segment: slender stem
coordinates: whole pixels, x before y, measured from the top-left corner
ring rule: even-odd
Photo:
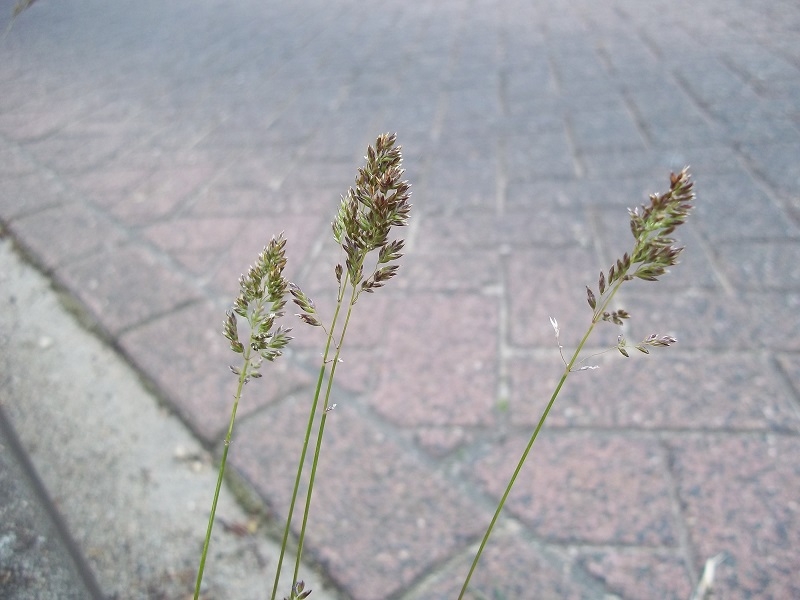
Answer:
[[[507,499],[548,415],[579,356],[601,316],[622,283],[622,279],[620,279],[602,302],[599,308],[594,311],[591,323],[568,363],[554,391],[527,444],[507,485],[499,503],[481,542],[457,599],[462,600],[468,588],[469,583],[495,525],[503,509]]]
[[[239,375],[239,379],[236,392],[228,429],[224,444],[215,491],[214,495],[206,534],[195,586],[194,600],[198,600],[206,560],[220,492],[223,481],[228,452],[231,441],[235,418],[244,385],[249,375],[250,360],[252,348],[249,343],[243,357],[244,365]]]
[[[340,335],[328,380],[324,401],[323,410],[318,431],[311,472],[306,496],[306,500],[297,551],[293,580],[297,581],[301,559],[312,496],[321,448],[325,425],[327,419],[330,396],[335,373],[337,367],[342,346],[349,323],[355,301],[357,297],[355,284],[354,285],[345,321]]]
[[[310,410],[302,449],[298,465],[289,509],[286,522],[271,596],[271,600],[275,600],[279,584],[280,576],[295,506],[309,443],[325,373],[327,368],[329,354],[335,326],[339,315],[342,303],[342,293],[340,292],[332,323],[329,329],[325,348],[316,386],[313,402]],[[296,583],[297,572],[296,568],[292,585]]]

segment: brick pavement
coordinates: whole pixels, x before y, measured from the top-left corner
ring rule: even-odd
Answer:
[[[691,163],[700,203],[683,235],[684,263],[659,285],[631,285],[622,300],[634,317],[630,337],[671,333],[680,344],[649,358],[602,357],[602,369],[571,378],[508,506],[507,516],[475,578],[476,598],[687,598],[706,558],[723,551],[728,557],[717,573],[719,598],[800,598],[796,574],[800,566],[800,404],[800,227],[800,8],[791,0],[543,1],[494,0],[362,3],[351,1],[38,2],[19,18],[0,50],[0,218],[11,235],[54,280],[70,292],[101,333],[125,354],[205,443],[218,448],[230,409],[229,353],[218,329],[241,274],[273,233],[283,230],[289,240],[289,275],[308,290],[324,312],[332,281],[329,222],[368,145],[382,131],[398,131],[415,204],[406,258],[396,281],[359,303],[334,399],[307,548],[345,597],[361,600],[453,597],[477,539],[562,366],[547,317],[558,317],[565,345],[576,342],[588,318],[582,288],[628,246],[626,209],[665,187],[667,173]],[[272,511],[283,512],[321,339],[297,326],[295,351],[246,392],[232,454],[233,464]],[[615,332],[604,329],[594,341],[614,343]]]

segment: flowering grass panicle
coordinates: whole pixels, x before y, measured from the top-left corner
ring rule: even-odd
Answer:
[[[231,309],[227,311],[222,333],[228,340],[233,351],[243,356],[241,367],[230,366],[230,370],[239,377],[228,428],[224,442],[216,486],[195,585],[194,600],[199,598],[204,570],[220,492],[237,411],[244,385],[249,381],[261,377],[260,367],[263,359],[271,362],[282,355],[282,351],[291,339],[288,334],[291,330],[281,326],[275,327],[276,321],[283,316],[287,293],[290,284],[282,274],[287,262],[285,253],[286,241],[282,234],[272,239],[260,254],[255,263],[240,279],[240,292]],[[238,323],[240,319],[246,323],[249,329],[245,344],[240,339]]]
[[[403,179],[402,154],[394,134],[383,134],[368,148],[365,165],[359,168],[355,183],[342,198],[332,224],[333,237],[342,250],[345,260],[334,267],[334,274],[338,283],[337,301],[331,324],[326,328],[319,319],[315,302],[296,285],[288,286],[295,302],[302,312],[297,315],[305,324],[323,328],[327,336],[314,397],[310,408],[304,441],[299,460],[271,597],[275,600],[283,561],[312,431],[318,421],[317,434],[298,541],[290,599],[299,598],[297,591],[299,571],[314,486],[327,418],[335,405],[329,404],[332,387],[353,308],[362,293],[374,293],[396,275],[404,244],[402,239],[389,240],[393,228],[407,226],[410,210],[410,184]],[[321,410],[318,404],[326,376],[327,380]],[[343,307],[347,307],[343,322],[337,331],[337,326]]]
[[[598,282],[599,299],[587,285],[587,300],[593,311],[593,322],[600,320],[612,322],[619,325],[631,316],[623,309],[612,312],[606,310],[610,300],[622,284],[633,279],[656,281],[671,267],[675,265],[684,247],[674,247],[675,241],[671,236],[677,227],[684,223],[692,209],[693,187],[687,167],[678,174],[671,174],[669,192],[650,195],[650,204],[629,210],[631,231],[635,240],[631,253],[627,252],[612,265],[606,274],[601,271]]]

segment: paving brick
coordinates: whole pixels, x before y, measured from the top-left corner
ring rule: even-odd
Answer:
[[[529,208],[535,206],[546,206],[550,209],[577,208],[586,194],[585,191],[587,187],[584,182],[580,182],[569,179],[557,179],[551,176],[529,180],[509,180],[506,186],[504,204],[509,213],[517,209]]]
[[[653,438],[618,434],[549,431],[539,437],[506,504],[508,512],[520,519],[540,538],[561,543],[605,545],[636,545],[656,547],[677,547],[678,533],[669,496],[669,483],[659,442]],[[517,433],[498,444],[476,463],[473,476],[494,498],[499,500],[530,435]]]
[[[561,324],[563,344],[577,343],[581,335],[574,324],[588,324],[592,312],[587,303],[585,286],[596,282],[599,271],[597,260],[588,249],[567,248],[559,250],[540,249],[534,252],[515,252],[507,258],[508,314],[509,342],[516,345],[554,348],[556,343],[550,317],[554,318]]]
[[[106,208],[118,202],[120,197],[126,197],[146,178],[151,174],[151,170],[145,167],[119,166],[112,166],[106,165],[101,169],[94,170],[78,173],[71,173],[64,176],[64,180],[74,192],[98,206]]]
[[[774,348],[786,350],[798,349],[797,335],[799,326],[793,314],[800,303],[800,296],[794,293],[741,293],[735,299],[723,297],[721,294],[695,290],[664,295],[652,290],[646,293],[637,291],[626,295],[626,307],[632,314],[645,315],[652,331],[667,334],[681,340],[682,347],[693,349],[704,348],[713,348],[729,350]],[[691,321],[676,317],[693,314]]]
[[[439,459],[443,458],[466,445],[475,439],[466,428],[459,426],[433,426],[431,427],[416,427],[415,440],[421,449],[434,458]]]
[[[451,161],[451,150],[438,147],[433,148],[426,177],[413,189],[413,201],[423,206],[429,211],[439,210],[462,211],[467,208],[490,209],[495,207],[497,195],[497,159],[495,154],[485,154],[486,150],[473,145],[466,150],[464,162],[472,168],[465,172],[460,172],[448,167]]]
[[[749,348],[753,340],[748,337],[748,332],[743,328],[745,309],[742,302],[726,297],[716,289],[704,290],[697,288],[669,291],[660,291],[653,286],[643,283],[625,291],[621,299],[624,303],[624,308],[640,323],[639,327],[647,327],[649,331],[657,332],[661,335],[669,335],[680,340],[682,349],[714,348],[724,349]],[[685,315],[692,315],[691,320]]]
[[[342,358],[349,362],[348,352],[352,349],[373,353],[370,362],[375,361],[385,353],[391,315],[389,311],[404,310],[403,302],[394,301],[380,289],[377,294],[366,294],[361,296],[353,308],[348,326],[342,354]],[[324,269],[318,269],[315,273],[321,273],[323,277],[309,277],[307,286],[303,280],[298,280],[305,293],[315,302],[320,319],[328,326],[334,315],[338,291],[334,271],[335,261],[328,260],[318,263],[315,268],[324,263]],[[326,333],[319,328],[298,325],[293,332],[294,338],[293,345],[306,351],[312,350],[318,358],[322,354],[326,338]],[[349,300],[349,291],[347,298],[343,300],[343,308],[338,318],[336,330],[338,340],[345,317]],[[317,359],[313,359],[313,364],[317,364]]]
[[[293,216],[273,217],[274,216],[243,219],[238,220],[227,233],[222,230],[216,240],[199,243],[202,250],[195,252],[171,241],[166,243],[170,245],[170,251],[179,259],[195,265],[198,276],[204,281],[211,292],[225,299],[225,303],[232,302],[239,292],[239,277],[248,270],[271,238],[282,233],[286,241],[287,264],[283,275],[311,294],[311,289],[301,277],[307,267],[312,249],[322,232],[327,232],[329,225],[315,215],[303,216]],[[169,237],[169,228],[174,226],[174,221],[162,229],[163,238]],[[225,219],[217,217],[215,222],[221,225]],[[204,257],[210,258],[207,264],[202,264]]]
[[[57,135],[38,141],[26,143],[25,147],[43,163],[60,172],[84,171],[101,167],[104,162],[120,150],[126,142],[120,137],[109,135],[81,135],[77,136]],[[80,151],[74,150],[80,147]]]
[[[754,82],[758,88],[771,82],[789,81],[797,79],[800,75],[800,70],[794,65],[779,55],[758,44],[752,44],[745,48],[739,48],[735,51],[725,53],[725,61],[745,78]]]
[[[37,261],[48,270],[53,270],[70,262],[88,255],[103,252],[110,252],[129,240],[124,231],[99,212],[79,203],[70,203],[34,213],[12,222],[11,227],[14,234],[25,240],[26,248],[35,255]],[[69,231],[71,235],[64,235],[63,231]]]
[[[732,99],[740,98],[757,100],[755,93],[744,81],[723,62],[715,57],[704,57],[690,65],[684,65],[677,70],[677,76],[686,87],[689,93],[699,104],[712,110],[717,106],[723,106]]]
[[[566,132],[563,121],[549,131],[521,136],[509,136],[505,142],[506,170],[506,176],[511,181],[536,181],[543,178],[551,179],[555,178],[568,179],[575,175],[575,157]]]
[[[628,150],[644,150],[645,142],[641,132],[637,128],[632,114],[624,104],[620,103],[591,110],[569,112],[568,122],[575,137],[575,142],[579,151],[594,150],[600,150],[608,148]]]
[[[63,202],[67,193],[63,183],[51,173],[47,172],[36,171],[36,172],[5,176],[0,179],[0,207],[4,220],[23,216],[46,208],[50,208]]]
[[[796,579],[790,575],[798,570],[798,557],[796,552],[798,531],[798,467],[794,459],[798,451],[798,438],[767,435],[739,436],[720,436],[684,439],[679,437],[670,442],[673,469],[678,480],[680,501],[685,513],[691,540],[695,547],[697,566],[714,555],[724,551],[727,560],[716,569],[715,593],[730,597],[790,598],[800,593]],[[745,538],[738,534],[742,531],[750,532]]]
[[[626,31],[627,27],[621,27],[608,30],[598,28],[597,50],[601,60],[616,79],[629,79],[633,81],[639,80],[648,73],[655,73],[659,71],[658,57],[652,53],[648,47],[643,45],[638,36],[631,31]],[[628,19],[622,22],[629,27]]]
[[[245,188],[255,191],[266,192],[279,189],[297,158],[288,150],[287,152],[269,152],[264,156],[257,156],[245,155],[227,167],[214,181],[212,188],[224,188],[234,186],[238,188]]]
[[[482,251],[449,251],[412,252],[404,255],[398,276],[390,284],[392,289],[409,290],[420,292],[486,292],[498,286],[501,278],[500,273],[501,259],[498,252]]]
[[[716,248],[717,260],[733,285],[742,290],[746,289],[755,292],[766,290],[777,291],[786,290],[797,291],[800,286],[800,274],[795,258],[800,254],[800,246],[797,242],[785,240],[777,240],[770,242],[741,242],[721,245]]]
[[[382,324],[386,329],[386,356],[377,367],[379,374],[378,386],[369,401],[374,410],[392,423],[403,426],[492,424],[495,401],[497,350],[491,344],[497,328],[497,303],[494,298],[463,294],[456,305],[449,296],[417,293],[392,303]]]
[[[712,430],[799,432],[800,418],[792,391],[788,389],[769,358],[742,353],[681,353],[681,341],[671,348],[654,349],[648,357],[632,350],[631,358],[625,359],[616,350],[583,363],[601,366],[598,370],[571,374],[548,418],[548,423],[554,427],[576,427]],[[550,358],[515,358],[510,361],[510,401],[511,421],[516,425],[531,427],[535,425],[563,371],[563,366],[554,350]],[[608,328],[604,334],[598,331],[593,345],[600,346],[602,340],[612,347],[616,341],[616,328]],[[702,372],[702,377],[694,377],[696,372]]]
[[[212,269],[219,266],[220,260],[234,243],[237,237],[250,221],[242,217],[173,218],[167,222],[157,223],[143,229],[143,235],[162,250],[168,253],[191,272],[201,278],[207,277]],[[224,263],[221,268],[229,267],[230,271],[230,281],[226,282],[224,289],[236,292],[238,280],[233,273],[234,265]],[[251,265],[259,253],[255,248],[252,253]],[[269,243],[269,238],[265,235],[262,247]]]
[[[703,187],[707,180],[714,180],[726,177],[730,173],[735,173],[741,170],[736,153],[731,148],[705,140],[698,146],[684,146],[671,139],[668,144],[660,144],[649,151],[638,151],[627,149],[596,151],[582,154],[580,158],[585,170],[587,178],[598,179],[613,177],[623,179],[646,177],[649,181],[650,193],[664,187],[665,177],[669,172],[676,172],[689,165],[697,183]],[[647,198],[643,197],[639,204]]]
[[[199,298],[198,292],[182,277],[169,269],[151,252],[133,244],[115,248],[107,254],[99,253],[67,263],[59,270],[58,279],[76,295],[105,330],[115,335],[128,328],[165,313]]]
[[[725,112],[719,112],[720,118],[723,122],[721,128],[732,145],[755,143],[771,144],[790,143],[794,142],[800,135],[796,120],[786,116],[774,114],[775,110],[764,110],[764,114],[759,116],[752,114],[750,101],[742,101],[743,108],[735,106],[726,106]]]
[[[781,354],[776,357],[777,363],[779,364],[782,371],[790,382],[796,395],[800,392],[800,359],[792,354]]]
[[[694,127],[708,130],[709,118],[685,92],[677,82],[667,74],[657,69],[651,86],[632,86],[626,90],[626,97],[632,104],[648,128],[657,127],[663,129],[670,127],[681,126],[685,128],[690,128]],[[641,74],[637,74],[636,81],[641,82]]]
[[[612,229],[620,231],[622,235],[614,241],[620,245],[629,243],[630,231],[622,232],[628,222],[627,209],[636,207],[646,203],[648,196],[660,187],[665,188],[667,171],[660,169],[657,174],[650,175],[633,171],[624,175],[609,170],[574,182],[562,184],[562,193],[568,193],[581,205],[587,208],[591,218],[601,230]],[[610,214],[608,223],[603,216],[606,212]],[[584,155],[584,159],[589,159],[589,155]],[[583,159],[583,164],[588,163]]]
[[[41,139],[59,131],[74,119],[74,109],[70,107],[62,107],[60,108],[37,111],[29,109],[3,113],[0,117],[0,132],[17,141],[25,141]]]
[[[577,577],[568,560],[558,552],[532,544],[521,534],[509,535],[497,534],[492,537],[470,582],[469,590],[465,597],[469,599],[521,597],[532,596],[546,600],[572,599],[576,600],[602,597],[604,591],[602,587]],[[457,598],[473,557],[472,552],[467,552],[456,564],[439,575],[410,598]]]
[[[519,50],[515,56],[505,59],[511,63],[505,75],[504,81],[505,93],[509,104],[517,106],[521,109],[528,104],[535,104],[539,99],[548,100],[553,104],[557,97],[557,85],[551,65],[548,61],[544,52],[538,53],[528,52],[527,48]],[[516,59],[524,59],[524,64],[518,64],[511,62]]]
[[[515,247],[519,248],[542,247],[553,248],[564,247],[587,241],[589,234],[582,212],[573,210],[563,211],[553,210],[548,196],[530,198],[527,206],[520,210],[509,208],[504,215],[498,217],[490,213],[476,212],[455,218],[451,215],[433,215],[422,218],[415,242],[417,247],[424,251],[451,251],[474,247],[476,242],[487,249]]]
[[[15,176],[31,174],[36,172],[36,166],[29,155],[25,154],[17,144],[5,143],[0,145],[0,173],[5,178],[9,176]]]
[[[800,145],[796,141],[777,144],[746,144],[742,146],[742,151],[758,174],[762,176],[766,181],[783,195],[794,199],[800,180],[800,172],[796,161],[792,159],[800,149]]]
[[[687,598],[691,596],[694,582],[690,581],[687,569],[683,558],[679,552],[660,549],[618,549],[587,549],[578,553],[577,563],[604,584],[609,592],[621,598],[647,600],[653,598]]]
[[[140,183],[127,198],[121,198],[116,202],[108,206],[109,211],[120,219],[134,225],[145,225],[161,220],[175,212],[190,195],[195,192],[213,176],[215,169],[213,164],[190,164],[186,165],[165,165]]]

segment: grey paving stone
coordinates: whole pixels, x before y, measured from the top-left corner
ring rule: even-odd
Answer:
[[[16,220],[11,225],[11,229],[19,238],[23,239],[26,249],[35,256],[40,265],[50,271],[64,266],[71,261],[102,252],[110,252],[127,241],[126,232],[115,224],[104,214],[82,203],[69,203],[37,212]],[[63,235],[64,230],[69,230],[73,235]]]
[[[184,277],[165,266],[154,253],[143,247],[131,244],[114,248],[108,254],[98,253],[72,261],[61,269],[57,276],[61,283],[71,289],[88,309],[93,319],[114,336],[126,329],[171,311],[199,298],[199,293]]]
[[[179,598],[191,596],[217,474],[209,454],[185,426],[141,384],[141,376],[122,360],[118,352],[79,324],[62,303],[47,279],[19,257],[6,237],[0,245],[0,297],[3,307],[0,313],[0,359],[3,374],[0,393],[3,415],[16,430],[15,443],[7,427],[0,429],[2,506],[0,557],[0,595],[4,598]],[[243,599],[262,597],[266,572],[277,561],[276,545],[258,532],[257,519],[242,510],[226,485],[218,498],[217,521],[203,581],[204,596],[224,595]],[[82,578],[70,577],[70,563],[81,565]],[[315,596],[329,598],[315,575]]]
[[[2,501],[0,512],[3,524],[0,528],[0,573],[3,595],[10,600],[21,600],[26,598],[59,596],[75,600],[100,597],[99,589],[71,539],[62,537],[67,530],[60,517],[55,517],[56,513],[43,485],[36,475],[7,418],[0,412],[0,447],[3,451],[0,455],[0,497]]]

